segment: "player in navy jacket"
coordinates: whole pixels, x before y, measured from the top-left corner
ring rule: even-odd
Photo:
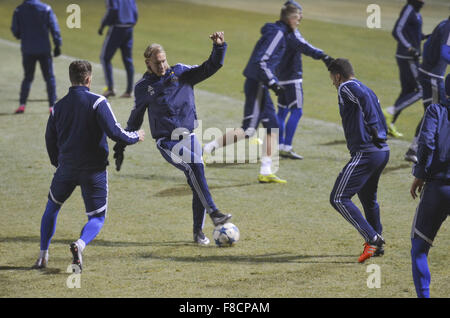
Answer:
[[[246,78],[244,85],[245,98],[244,111],[244,116],[242,127],[230,131],[219,138],[205,145],[204,150],[205,154],[211,154],[216,149],[249,137],[254,135],[260,122],[266,130],[265,142],[261,159],[261,167],[258,177],[259,183],[286,183],[286,180],[281,179],[272,172],[272,147],[276,143],[278,136],[278,121],[273,103],[270,96],[269,89],[272,89],[276,95],[280,95],[283,90],[276,75],[276,71],[277,67],[283,58],[286,48],[286,35],[297,28],[300,18],[300,11],[297,6],[289,2],[282,7],[280,15],[280,20],[274,23],[266,23],[261,30],[261,37],[257,42],[253,50],[249,60],[243,73]]]
[[[325,63],[332,58],[328,56],[320,49],[316,48],[305,40],[298,29],[297,28],[286,36],[286,51],[277,68],[276,74],[278,75],[279,83],[283,86],[284,90],[278,95],[278,110],[277,114],[279,127],[279,149],[280,156],[293,159],[303,159],[303,157],[295,152],[292,148],[293,138],[298,124],[303,113],[303,91],[302,84],[303,78],[302,55],[305,55],[317,60],[322,58]],[[301,7],[296,1],[289,1],[285,3],[292,3],[298,7],[300,11],[300,20],[301,22],[303,12]],[[286,122],[286,120],[289,113],[289,118]]]
[[[419,69],[419,78],[423,91],[423,100],[424,112],[430,104],[442,103],[446,100],[444,84],[444,78],[447,67],[450,62],[450,16],[449,18],[439,23],[425,43],[423,50],[423,59]],[[422,121],[422,118],[416,128],[415,136],[408,150],[405,155],[405,160],[413,162],[417,162],[417,141]]]
[[[205,212],[209,214],[214,224],[218,225],[224,223],[231,218],[231,214],[222,214],[216,206],[213,200],[205,177],[201,146],[193,131],[197,123],[197,118],[194,94],[194,85],[208,78],[218,71],[223,65],[227,45],[224,41],[224,32],[215,32],[210,37],[213,42],[213,49],[209,59],[199,66],[190,66],[182,64],[177,64],[171,67],[167,64],[166,53],[160,44],[151,44],[144,53],[145,60],[148,70],[135,85],[135,103],[128,120],[126,130],[135,130],[142,126],[145,113],[147,111],[152,136],[156,141],[157,146],[163,157],[171,164],[184,172],[193,193],[193,225],[194,241],[199,244],[206,245],[210,242],[202,230],[204,223]],[[123,159],[124,145],[118,142],[115,147],[116,169],[120,170]]]
[[[132,56],[133,40],[133,30],[138,18],[138,12],[135,0],[106,0],[107,11],[102,21],[98,31],[99,35],[103,35],[103,29],[108,25],[109,27],[102,49],[100,57],[104,72],[107,88],[103,95],[106,97],[115,96],[113,76],[113,70],[111,62],[116,50],[120,48],[123,61],[127,75],[127,86],[126,90],[120,97],[130,97],[132,91],[134,80],[134,69]]]
[[[384,254],[380,211],[377,199],[377,189],[380,176],[389,159],[389,148],[386,143],[387,127],[378,99],[374,92],[354,77],[354,71],[349,61],[345,59],[335,59],[329,66],[330,76],[338,92],[339,109],[345,136],[351,159],[338,176],[330,196],[330,201],[333,207],[349,222],[355,227],[365,240],[363,252],[357,262],[363,262],[370,257]],[[365,212],[365,218],[351,199],[357,193]]]
[[[108,146],[106,137],[128,144],[133,144],[144,139],[144,131],[126,132],[118,123],[110,106],[105,97],[90,92],[92,68],[88,61],[75,61],[70,64],[69,70],[72,86],[69,90],[68,94],[56,103],[49,117],[45,135],[46,145],[51,164],[57,167],[50,187],[47,206],[41,221],[41,236],[40,255],[33,268],[43,268],[47,266],[50,241],[55,231],[57,215],[63,203],[69,198],[76,186],[80,185],[88,220],[81,233],[80,239],[70,245],[73,256],[73,264],[82,267],[82,253],[86,245],[90,243],[100,231],[103,225],[107,210],[108,188],[106,165],[108,165]]]
[[[422,97],[422,89],[418,77],[419,58],[421,54],[421,41],[426,38],[422,32],[422,18],[419,12],[425,2],[422,0],[408,0],[406,5],[403,8],[398,19],[395,24],[392,34],[397,42],[396,58],[399,69],[401,88],[401,92],[394,105],[383,110],[387,121],[389,134],[395,137],[400,137],[404,135],[398,132],[394,124],[402,110],[414,103]]]
[[[427,108],[419,135],[417,156],[418,160],[413,169],[414,180],[412,183],[410,192],[413,198],[417,197],[417,191],[422,194],[417,208],[412,227],[411,238],[412,245],[411,252],[413,279],[418,297],[430,297],[430,273],[427,258],[429,250],[432,245],[438,231],[443,222],[450,213],[450,73],[445,79],[446,100],[438,104],[432,104]]]
[[[20,93],[19,108],[14,112],[18,114],[24,113],[32,82],[34,78],[36,63],[39,62],[44,79],[46,83],[50,111],[56,100],[56,86],[51,53],[51,45],[49,39],[49,31],[52,37],[54,45],[54,56],[56,57],[61,54],[62,41],[57,19],[50,6],[37,0],[26,0],[14,10],[11,28],[13,34],[16,38],[21,40],[22,62],[24,70],[24,78],[21,86]]]

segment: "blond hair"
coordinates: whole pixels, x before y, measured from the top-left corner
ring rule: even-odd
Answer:
[[[282,21],[286,21],[293,15],[298,14],[300,13],[300,9],[296,6],[294,4],[288,3],[284,5],[283,6],[280,13],[280,20]]]
[[[145,61],[147,65],[150,60],[151,56],[153,56],[153,54],[164,53],[165,53],[165,51],[163,47],[160,44],[154,43],[147,47],[144,53]]]

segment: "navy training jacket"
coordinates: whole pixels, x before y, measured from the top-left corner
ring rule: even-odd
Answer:
[[[380,106],[379,100],[373,91],[357,79],[352,79],[342,83],[338,89],[339,108],[345,136],[347,142],[347,146],[351,154],[358,152],[365,152],[386,151],[390,149],[386,143],[381,143],[382,149],[378,148],[373,144],[370,129],[371,126],[376,128],[378,132],[378,138],[383,139],[387,139],[387,127],[385,119]]]
[[[98,170],[105,169],[108,164],[108,157],[109,151],[106,136],[117,142],[120,141],[126,144],[133,144],[139,141],[139,137],[137,132],[128,132],[121,128],[108,102],[105,97],[90,92],[88,88],[84,86],[72,86],[69,89],[69,93],[56,103],[49,117],[45,134],[46,146],[52,165],[71,169],[86,170]]]
[[[396,22],[392,32],[393,37],[397,40],[398,44],[397,45],[396,57],[401,58],[410,59],[414,59],[408,52],[409,47],[413,47],[419,52],[421,52],[421,42],[424,37],[422,30],[422,18],[420,13],[415,11],[412,5],[406,4],[401,11],[400,15]]]
[[[425,113],[418,141],[417,163],[413,168],[413,175],[418,178],[426,180],[439,180],[450,181],[450,99],[444,104],[433,104],[428,107]]]
[[[302,54],[312,57],[314,59],[321,59],[324,55],[323,51],[313,46],[304,39],[298,29],[297,29],[290,33],[286,37],[286,51],[280,63],[277,68],[276,73],[279,81],[286,81],[298,79],[301,79],[303,74],[302,65]]]
[[[52,35],[54,45],[59,47],[63,44],[57,19],[50,6],[37,0],[26,0],[14,10],[12,21],[11,30],[16,38],[21,40],[21,49],[24,54],[51,54],[51,47],[49,39],[49,31]]]
[[[102,28],[106,26],[134,26],[137,22],[138,16],[138,12],[135,0],[106,0],[107,11],[102,19],[101,26]]]
[[[243,73],[245,77],[261,82],[268,86],[279,82],[278,78],[275,75],[276,68],[282,59],[286,49],[286,41],[285,36],[290,32],[292,32],[288,26],[283,21],[278,21],[274,23],[266,23],[261,29],[261,36],[256,44],[245,69]]]
[[[218,71],[223,65],[228,44],[224,43],[220,45],[213,44],[213,49],[207,61],[199,66],[192,66],[181,64],[177,64],[169,68],[164,75],[160,77],[152,73],[146,72],[141,80],[137,82],[134,89],[135,103],[128,120],[126,130],[130,131],[139,129],[142,125],[145,112],[148,110],[148,116],[152,137],[156,139],[167,137],[171,138],[173,133],[176,129],[191,132],[196,128],[196,122],[197,118],[194,94],[194,85],[208,78]]]
[[[447,66],[450,62],[450,18],[439,23],[425,43],[423,49],[423,59],[420,68],[421,71],[424,71],[431,76],[444,77]]]

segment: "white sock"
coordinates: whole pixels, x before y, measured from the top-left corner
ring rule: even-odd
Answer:
[[[48,254],[49,256],[48,251],[49,250],[40,250],[39,258],[44,258],[48,260]]]
[[[261,159],[261,161],[260,174],[264,175],[268,175],[272,174],[271,166],[272,162],[272,161],[271,157],[265,156],[264,155]]]
[[[77,244],[81,251],[82,252],[83,252],[86,246],[85,242],[81,239],[78,239],[75,243]]]
[[[285,151],[285,145],[283,144],[279,144],[279,151]]]
[[[218,148],[220,147],[217,141],[215,140],[214,140],[210,142],[205,145],[203,150],[204,150],[205,153],[211,154],[213,150]]]
[[[284,145],[284,150],[288,152],[292,150],[293,146],[292,148],[292,145]]]
[[[393,106],[389,106],[391,107],[386,108],[386,112],[392,115],[396,114],[395,113],[395,107]]]

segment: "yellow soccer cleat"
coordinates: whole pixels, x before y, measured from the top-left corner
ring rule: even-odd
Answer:
[[[264,175],[260,174],[259,173],[258,178],[259,183],[280,183],[284,184],[288,182],[287,181],[279,178],[279,177],[274,174]]]
[[[388,112],[386,108],[383,108],[382,111],[384,116],[386,120],[387,126],[389,127],[393,120],[393,118],[394,116]]]
[[[403,137],[403,134],[398,131],[393,123],[389,123],[391,124],[388,124],[388,134],[395,138],[398,138]]]

